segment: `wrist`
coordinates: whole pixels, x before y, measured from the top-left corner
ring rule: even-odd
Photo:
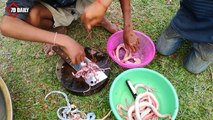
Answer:
[[[125,19],[124,22],[124,29],[133,29],[133,25],[131,20],[126,21]]]
[[[129,34],[133,32],[133,27],[131,26],[125,26],[124,29],[124,33]]]
[[[55,45],[62,46],[60,47],[65,47],[67,44],[68,46],[70,41],[71,43],[70,37],[66,35],[62,34],[58,34],[55,40]]]
[[[109,5],[111,4],[112,0],[97,0],[95,1],[106,9],[108,9]]]

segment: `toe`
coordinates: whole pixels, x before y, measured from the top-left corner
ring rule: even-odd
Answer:
[[[49,57],[50,56],[54,55],[54,53],[53,48],[52,50],[53,45],[47,44],[44,45],[44,50],[45,56]]]

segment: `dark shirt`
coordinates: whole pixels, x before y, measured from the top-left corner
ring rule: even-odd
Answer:
[[[182,0],[180,3],[180,8],[179,10],[171,22],[172,27],[180,34],[185,38],[193,42],[200,42],[213,43],[213,0]]]
[[[6,9],[8,8],[12,5],[10,4],[14,4],[11,6],[18,6],[20,8],[29,8],[29,12],[30,10],[37,1],[38,3],[38,0],[8,0],[6,4],[5,15],[10,15],[11,17],[11,14],[13,15],[12,16],[16,13],[10,13],[8,11],[12,10],[10,9]],[[78,0],[42,0],[42,1],[47,3],[56,8],[57,7],[65,7],[73,5]],[[29,13],[18,13],[14,16],[16,17],[23,20],[26,20]]]
[[[77,0],[47,0],[43,1],[45,2],[56,8],[57,7],[65,7],[73,5],[76,1]]]

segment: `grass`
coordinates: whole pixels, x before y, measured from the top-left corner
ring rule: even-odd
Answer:
[[[56,56],[46,58],[42,49],[42,44],[29,42],[19,41],[0,35],[0,75],[5,81],[9,89],[12,98],[13,104],[14,120],[50,120],[57,119],[56,111],[60,106],[65,106],[65,101],[63,97],[58,95],[53,95],[48,98],[48,102],[44,102],[44,98],[47,93],[53,90],[58,90],[66,92],[71,102],[78,106],[80,110],[87,111],[91,111],[95,112],[98,119],[106,115],[110,109],[108,99],[110,85],[115,77],[120,73],[125,70],[121,68],[112,61],[110,63],[112,69],[110,79],[106,87],[100,92],[94,95],[86,97],[80,97],[70,94],[61,86],[56,77],[55,70],[55,66],[60,57]],[[166,57],[157,53],[153,62],[146,67],[157,71],[167,77],[174,86],[178,94],[180,106],[177,120],[187,120],[191,119],[196,120],[213,120],[213,75],[212,65],[204,72],[198,75],[191,74],[184,69],[182,63],[184,58],[190,47],[190,43],[186,43],[173,55]],[[165,0],[132,0],[132,14],[134,25],[134,29],[141,31],[148,35],[156,42],[161,32],[166,28],[179,6],[178,0],[174,1],[172,5],[167,5]],[[87,35],[79,21],[75,21],[69,28],[69,35],[80,43],[85,46],[96,48],[106,53],[105,49],[107,38],[111,35],[102,28],[98,27],[93,29],[93,39],[91,40],[86,39]],[[122,27],[122,16],[118,1],[114,1],[107,13],[108,18],[114,23]],[[112,113],[109,119],[115,119]],[[3,8],[4,4],[0,2],[0,7]],[[1,11],[0,15],[3,16],[3,11]]]

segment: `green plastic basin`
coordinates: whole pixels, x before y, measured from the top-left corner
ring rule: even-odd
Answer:
[[[133,85],[134,85],[139,83],[144,84],[154,89],[153,93],[156,97],[159,102],[160,107],[159,110],[161,114],[171,114],[173,120],[176,118],[178,112],[179,104],[178,97],[176,91],[173,86],[169,81],[169,80],[159,73],[155,71],[149,69],[143,68],[137,68],[133,69],[130,69],[123,72],[115,78],[110,88],[110,92],[109,96],[110,106],[112,110],[113,113],[118,120],[123,120],[117,112],[116,107],[119,104],[126,106],[125,101],[126,98],[130,104],[131,103],[135,100],[134,99],[131,93],[126,84],[126,80],[130,80]],[[143,92],[143,90],[140,91]]]

